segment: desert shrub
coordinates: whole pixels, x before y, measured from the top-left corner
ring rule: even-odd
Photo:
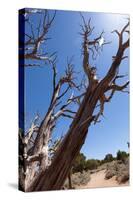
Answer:
[[[129,158],[126,158],[125,161],[126,162],[124,162],[120,160],[117,161],[113,161],[107,164],[107,168],[105,174],[106,172],[105,177],[105,179],[109,179],[113,177],[114,176],[116,176],[116,180],[117,180],[119,184],[122,183],[123,183],[129,180]]]
[[[75,185],[83,185],[88,183],[90,179],[90,173],[88,172],[83,171],[85,172],[81,173],[80,172],[78,173],[73,174],[72,177],[72,184]]]
[[[79,172],[72,174],[71,179],[72,183],[72,187],[75,188],[78,186],[82,185],[86,185],[90,180],[90,173],[85,171],[81,172],[83,173]],[[66,179],[64,186],[65,189],[68,189],[69,188],[68,179]]]
[[[129,158],[125,158],[125,161],[118,165],[118,170],[117,174],[116,179],[119,183],[123,183],[129,180]]]
[[[129,179],[129,172],[127,171],[125,172],[123,173],[125,174],[122,174],[116,177],[116,181],[117,180],[119,184],[127,182]]]
[[[105,177],[105,179],[109,179],[113,177],[115,174],[116,176],[116,174],[115,170],[107,170]]]

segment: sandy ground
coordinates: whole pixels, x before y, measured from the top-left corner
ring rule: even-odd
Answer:
[[[104,187],[108,187],[123,186],[127,186],[129,185],[128,182],[124,184],[118,184],[118,183],[115,179],[116,177],[115,176],[110,179],[106,180],[105,177],[105,170],[103,170],[98,172],[97,172],[93,174],[91,174],[91,179],[88,183],[88,184],[84,186],[80,186],[79,188],[81,189],[81,188],[85,189],[83,188],[91,188]]]

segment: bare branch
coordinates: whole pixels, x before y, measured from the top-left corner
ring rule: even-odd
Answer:
[[[35,131],[37,132],[38,130],[38,126],[36,124],[37,120],[38,122],[39,116],[40,115],[36,115],[32,123],[30,128],[26,134],[26,136],[24,138],[24,143],[27,144],[28,144],[28,143],[32,136]]]
[[[106,87],[105,91],[106,90],[110,82],[117,76],[119,67],[121,63],[122,60],[128,56],[125,57],[124,55],[125,51],[129,46],[129,38],[127,38],[127,39],[123,44],[123,35],[126,30],[126,29],[129,25],[129,21],[124,27],[120,33],[119,39],[119,43],[118,50],[116,54],[113,58],[113,61],[111,66],[108,72],[107,73],[107,74],[103,79],[100,84],[103,85],[104,85],[105,89]]]
[[[41,17],[37,28],[37,33],[36,35],[35,28],[33,28],[33,25],[29,18],[30,18],[30,15],[27,21],[28,25],[29,25],[31,34],[24,33],[27,39],[24,43],[24,46],[22,43],[22,48],[20,44],[20,49],[24,48],[24,57],[25,59],[45,61],[51,61],[53,57],[49,55],[46,56],[47,52],[46,51],[40,54],[40,45],[49,39],[51,39],[47,37],[47,35],[48,33],[54,20],[56,15],[56,11],[52,14],[54,15],[50,17],[48,11],[46,10],[43,12],[39,11],[35,12],[45,16],[43,18],[43,24],[41,21]],[[32,10],[26,10],[25,16],[31,14],[33,14]],[[23,59],[23,55],[20,53],[19,57]],[[35,66],[33,65],[29,65],[33,67]],[[20,43],[21,45],[21,42]]]
[[[64,112],[68,112],[72,114],[76,114],[76,112],[69,109],[65,109]]]
[[[70,115],[64,113],[60,114],[64,117],[65,117],[69,118],[74,119],[74,117]]]
[[[69,84],[66,89],[67,90],[63,90],[65,91],[56,99],[58,100],[62,98],[68,91],[70,88]]]
[[[61,115],[62,117],[64,112],[70,112],[70,110],[68,111],[68,109],[64,109],[69,106],[69,103],[70,105],[73,101],[72,102],[73,96],[73,92],[71,96],[67,101],[66,104],[62,105],[60,109],[59,108],[59,112],[58,110],[56,114],[54,114],[54,119],[53,117],[54,120],[59,118]],[[72,113],[72,112],[71,111],[71,113]]]
[[[104,108],[104,104],[107,102],[111,102],[110,101],[115,93],[116,91],[127,92],[128,94],[128,91],[124,91],[125,87],[126,89],[129,84],[129,81],[128,81],[124,84],[120,86],[121,85],[118,85],[115,83],[116,79],[124,77],[125,76],[120,75],[122,76],[118,76],[116,77],[111,85],[111,86],[108,87],[106,91],[111,91],[110,95],[108,97],[104,95],[106,94],[101,95],[99,99],[100,103],[100,110],[96,116],[94,122],[95,125],[97,123],[99,118],[102,114],[103,117]]]
[[[119,34],[118,30],[114,30],[110,33],[116,33],[120,38],[120,32]]]
[[[56,78],[57,74],[56,65],[53,61],[52,63],[53,75],[53,90],[55,90],[56,86]]]
[[[94,123],[95,124],[100,121],[98,121],[98,120],[101,115],[103,116],[104,109],[105,97],[106,96],[102,95],[99,100],[100,102],[100,109],[97,115],[95,116]]]
[[[81,101],[80,103],[81,99],[82,98],[83,98],[86,93],[87,92],[83,92],[83,93],[77,96],[73,96],[73,98],[71,98],[71,101],[75,103],[78,103],[80,106]]]
[[[123,60],[129,57],[127,56],[123,56],[121,60]]]
[[[129,81],[128,81],[124,84],[120,86],[115,84],[115,80],[118,78],[122,78],[124,76],[117,76],[111,85],[111,87],[110,85],[107,89],[107,91],[111,91],[110,95],[108,97],[104,95],[106,94],[101,95],[99,99],[100,103],[100,109],[98,113],[95,117],[94,124],[95,124],[97,123],[99,118],[102,114],[103,117],[104,108],[104,104],[107,102],[111,102],[110,101],[115,93],[116,91],[127,92],[128,94],[128,91],[124,91],[125,87],[126,89],[129,84]]]
[[[92,40],[90,40],[89,36],[91,35],[94,28],[95,27],[91,28],[90,21],[89,19],[88,24],[85,20],[82,14],[80,13],[81,16],[83,21],[83,25],[81,26],[82,30],[82,32],[81,34],[83,38],[83,42],[82,46],[83,52],[83,68],[85,73],[88,78],[89,82],[89,83],[91,86],[94,78],[94,74],[92,74],[92,72],[90,64],[90,51],[92,54],[92,58],[94,61],[99,53],[99,50],[103,48],[104,45],[109,44],[111,43],[109,42],[105,42],[105,39],[103,37],[104,31],[102,31],[100,35]]]
[[[123,41],[123,33],[125,32],[129,33],[130,32],[126,30],[129,25],[129,21],[123,28],[120,33],[119,31],[118,33],[118,30],[111,31],[113,32],[111,33],[116,33],[118,35],[119,39],[119,48],[122,47],[123,43],[122,45]]]
[[[126,87],[127,89],[128,84],[129,86],[129,82],[128,80],[125,84],[121,85],[122,86],[115,84],[111,84],[113,85],[109,86],[107,90],[121,91],[123,91]]]

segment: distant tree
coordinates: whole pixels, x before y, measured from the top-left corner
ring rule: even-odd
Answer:
[[[72,169],[73,173],[78,172],[83,172],[83,171],[85,168],[86,162],[86,158],[84,154],[83,153],[79,153],[74,162]]]
[[[107,154],[104,159],[105,162],[110,162],[114,160],[113,155],[111,154]]]
[[[129,154],[124,151],[120,151],[120,149],[117,153],[117,160],[120,160],[124,162],[125,160],[129,155]]]

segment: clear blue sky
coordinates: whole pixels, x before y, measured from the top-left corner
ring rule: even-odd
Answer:
[[[122,93],[117,93],[112,100],[111,103],[106,104],[104,114],[105,118],[101,118],[101,123],[93,125],[89,128],[88,135],[85,143],[83,146],[81,151],[85,154],[87,158],[93,158],[102,159],[108,153],[112,153],[114,156],[118,150],[123,150],[128,151],[127,146],[127,141],[129,141],[129,99],[128,94]],[[48,35],[52,39],[48,41],[46,47],[48,52],[52,52],[57,51],[58,55],[58,61],[57,65],[58,71],[58,77],[62,74],[64,70],[66,65],[66,61],[67,57],[75,56],[73,62],[74,62],[76,71],[82,71],[81,43],[82,42],[81,37],[78,33],[80,30],[80,25],[82,22],[81,18],[78,12],[57,11],[56,17]],[[35,68],[26,68],[25,71],[26,79],[25,90],[26,96],[25,101],[26,127],[28,127],[30,122],[34,117],[37,111],[40,115],[42,119],[45,114],[50,101],[52,91],[52,87],[51,80],[52,80],[51,71],[50,67],[44,65],[43,67]],[[105,46],[101,55],[97,57],[97,60],[93,62],[93,65],[96,65],[98,69],[98,77],[101,78],[105,75],[110,66],[112,61],[112,57],[116,52],[118,44],[118,39],[116,35],[111,33],[112,30],[116,29],[120,30],[124,26],[127,21],[127,15],[114,14],[96,13],[83,13],[83,14],[87,20],[91,17],[92,26],[96,26],[95,27],[92,37],[96,38],[95,37],[104,30],[105,32],[104,37],[107,41],[111,41],[111,44]],[[69,126],[71,120],[65,119],[58,121],[52,137],[56,138],[61,135],[66,133]],[[120,72],[128,74],[128,60],[124,60],[121,65]],[[35,25],[38,22],[40,15],[34,14],[32,19]],[[128,54],[128,51],[125,53]]]

